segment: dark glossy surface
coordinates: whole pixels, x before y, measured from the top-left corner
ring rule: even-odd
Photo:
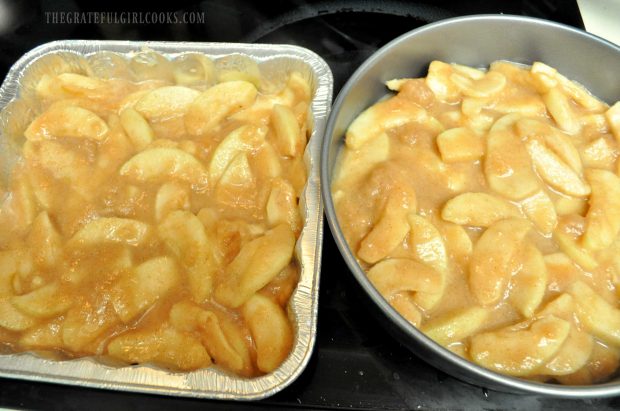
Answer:
[[[317,409],[480,409],[577,410],[592,408],[603,410],[620,408],[620,399],[579,401],[550,399],[541,397],[506,394],[483,390],[449,377],[423,362],[385,333],[382,324],[371,315],[368,304],[341,257],[325,224],[317,345],[307,369],[295,383],[272,398],[256,403],[235,403],[163,397],[4,379],[0,379],[0,407],[70,410],[128,409],[183,410],[273,409],[308,408]],[[72,38],[213,41],[252,41],[297,44],[314,50],[328,62],[334,72],[336,93],[359,64],[378,48],[396,36],[436,19],[468,14],[495,13],[522,14],[546,18],[581,27],[582,23],[575,0],[455,1],[413,2],[395,1],[316,2],[303,0],[251,2],[232,0],[218,2],[175,0],[168,10],[206,11],[206,25],[99,26],[91,25],[50,25],[45,23],[44,12],[63,10],[125,10],[139,7],[111,0],[102,5],[93,5],[87,0],[23,0],[19,2],[0,0],[0,20],[10,12],[11,17],[6,24],[0,24],[0,77],[4,76],[10,65],[29,49],[47,41]],[[154,6],[146,6],[147,10],[159,10]]]

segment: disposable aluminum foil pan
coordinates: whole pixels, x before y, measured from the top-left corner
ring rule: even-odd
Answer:
[[[333,87],[333,77],[328,65],[315,53],[298,46],[220,43],[103,41],[66,40],[44,44],[27,53],[14,64],[0,88],[0,173],[0,177],[5,179],[17,158],[12,135],[36,114],[37,107],[25,107],[24,101],[28,101],[28,90],[42,74],[50,73],[62,66],[80,69],[92,56],[102,52],[112,52],[128,58],[145,49],[156,51],[170,60],[186,53],[204,53],[215,61],[224,57],[246,55],[258,63],[262,77],[273,79],[292,70],[298,71],[309,80],[315,92],[311,106],[313,129],[304,157],[307,169],[308,180],[300,199],[300,204],[304,225],[296,247],[296,254],[301,267],[299,283],[290,300],[289,313],[294,322],[295,338],[291,354],[275,372],[255,378],[238,377],[213,367],[191,372],[177,373],[148,365],[119,367],[107,365],[91,357],[69,360],[49,360],[33,353],[0,354],[0,376],[12,378],[145,393],[217,399],[252,400],[268,397],[288,386],[299,376],[309,361],[316,338],[319,280],[323,231],[319,170],[320,147],[327,118],[330,110]]]
[[[378,315],[387,330],[422,359],[451,375],[477,385],[501,391],[544,395],[569,398],[596,398],[620,395],[620,375],[615,375],[611,381],[587,386],[572,386],[530,381],[500,374],[470,362],[438,344],[404,319],[377,291],[356,259],[344,236],[335,210],[331,187],[337,156],[344,144],[344,135],[349,124],[365,109],[386,95],[385,81],[393,79],[424,76],[431,61],[438,60],[458,63],[475,67],[486,67],[494,61],[503,60],[529,65],[536,61],[544,62],[570,78],[584,85],[596,96],[611,104],[620,99],[620,47],[583,31],[557,23],[528,17],[504,15],[475,15],[448,19],[424,26],[402,35],[384,46],[364,62],[345,84],[335,101],[327,126],[322,153],[322,188],[327,220],[336,244],[353,275],[368,297],[370,310]]]

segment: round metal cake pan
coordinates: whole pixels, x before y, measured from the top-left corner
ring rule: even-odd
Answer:
[[[188,53],[201,53],[217,62],[220,58],[241,57],[249,58],[257,63],[262,76],[277,83],[287,73],[297,71],[312,84],[314,94],[311,105],[313,127],[304,157],[307,175],[307,181],[300,198],[300,210],[303,221],[303,227],[296,246],[296,254],[300,269],[300,278],[288,304],[295,335],[290,354],[274,372],[252,378],[245,378],[213,367],[185,372],[177,372],[148,363],[130,366],[118,366],[95,356],[61,361],[42,356],[35,352],[16,353],[0,351],[0,377],[151,394],[229,400],[258,400],[273,395],[288,386],[299,377],[310,360],[317,334],[319,287],[323,232],[322,207],[319,184],[319,158],[322,139],[332,100],[333,78],[330,68],[322,58],[310,50],[298,46],[270,44],[96,40],[60,40],[41,45],[22,56],[10,69],[0,88],[0,183],[9,176],[12,165],[19,161],[19,155],[13,144],[15,130],[30,123],[36,114],[37,105],[25,100],[43,75],[56,74],[72,69],[81,70],[90,67],[87,61],[101,53],[112,53],[127,61],[144,50],[157,52],[164,58],[171,60]],[[99,74],[107,75],[110,67],[104,64],[96,67]]]
[[[475,15],[445,20],[416,29],[397,38],[380,49],[358,68],[339,93],[328,121],[321,153],[321,183],[327,219],[337,245],[346,263],[363,290],[375,304],[389,331],[421,358],[438,368],[458,378],[473,384],[502,391],[545,395],[569,398],[590,398],[620,395],[620,376],[605,383],[588,386],[565,386],[547,383],[540,383],[502,375],[473,364],[437,344],[404,319],[388,304],[371,284],[347,244],[338,222],[331,192],[331,184],[336,157],[343,144],[346,128],[359,113],[387,94],[385,81],[396,78],[424,77],[429,64],[433,59],[479,67],[487,67],[492,61],[503,60],[526,64],[540,61],[558,69],[565,76],[582,84],[594,94],[608,103],[620,100],[620,47],[598,37],[568,26],[548,21],[518,16],[500,15]]]

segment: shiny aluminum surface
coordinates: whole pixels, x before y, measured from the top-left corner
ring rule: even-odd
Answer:
[[[568,398],[591,398],[620,395],[620,377],[603,384],[588,386],[567,386],[534,382],[502,375],[473,364],[437,344],[409,323],[392,308],[372,285],[350,249],[339,226],[331,192],[331,182],[336,158],[344,143],[344,137],[347,127],[359,113],[387,94],[385,81],[397,78],[424,77],[429,64],[433,59],[486,68],[492,61],[503,60],[526,64],[541,61],[555,68],[567,77],[584,85],[595,95],[609,103],[620,100],[620,48],[605,40],[569,26],[538,19],[505,15],[480,15],[450,19],[427,25],[400,36],[373,54],[353,75],[345,85],[335,101],[327,126],[321,154],[321,169],[322,189],[327,219],[338,248],[355,278],[374,303],[389,331],[422,359],[450,374],[473,384],[508,392],[535,393]]]
[[[301,266],[300,281],[290,300],[289,311],[294,323],[295,338],[291,353],[281,366],[272,373],[251,379],[234,376],[214,367],[186,373],[176,373],[149,365],[120,367],[106,365],[94,358],[57,361],[45,359],[30,353],[0,355],[0,376],[4,377],[155,394],[207,398],[245,400],[265,398],[285,388],[299,376],[309,361],[316,338],[319,278],[323,233],[323,226],[319,171],[319,152],[325,126],[330,110],[333,86],[332,74],[328,66],[318,55],[304,48],[286,45],[214,43],[106,41],[89,41],[69,40],[48,43],[33,49],[16,62],[9,72],[0,89],[0,179],[6,178],[10,170],[10,166],[16,159],[11,141],[15,130],[35,113],[26,113],[24,118],[13,118],[12,106],[28,98],[25,84],[36,81],[40,75],[64,64],[83,65],[86,58],[103,51],[110,51],[128,57],[144,49],[154,50],[169,59],[190,52],[204,53],[216,61],[221,57],[237,54],[246,55],[258,62],[262,75],[269,79],[274,79],[291,70],[300,71],[314,87],[314,96],[311,107],[314,127],[304,157],[307,168],[308,180],[300,200],[304,225],[296,247],[296,254]]]

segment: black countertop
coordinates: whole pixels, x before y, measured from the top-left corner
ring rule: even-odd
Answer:
[[[317,342],[310,363],[298,380],[281,392],[266,400],[250,403],[211,401],[119,392],[0,378],[0,407],[14,408],[78,410],[85,409],[227,409],[270,408],[355,409],[542,409],[579,410],[592,407],[602,410],[620,408],[620,399],[566,400],[501,393],[476,387],[455,379],[426,364],[388,335],[377,318],[368,311],[360,290],[337,250],[327,224],[325,224]],[[9,0],[0,0],[0,76],[4,77],[8,69],[23,53],[40,44],[57,39],[108,39],[198,41],[259,42],[296,44],[314,50],[329,63],[335,77],[335,94],[350,75],[371,53],[394,37],[427,23],[460,15],[487,13],[519,14],[544,18],[584,28],[575,0],[461,1],[408,2],[402,1],[290,1],[256,2],[229,0],[225,2],[177,0],[168,9],[147,5],[146,11],[192,11],[204,13],[205,24],[131,24],[54,24],[48,22],[49,12],[72,11],[127,11],[127,5],[111,0],[102,5],[93,5],[85,0],[27,0],[13,3]]]

